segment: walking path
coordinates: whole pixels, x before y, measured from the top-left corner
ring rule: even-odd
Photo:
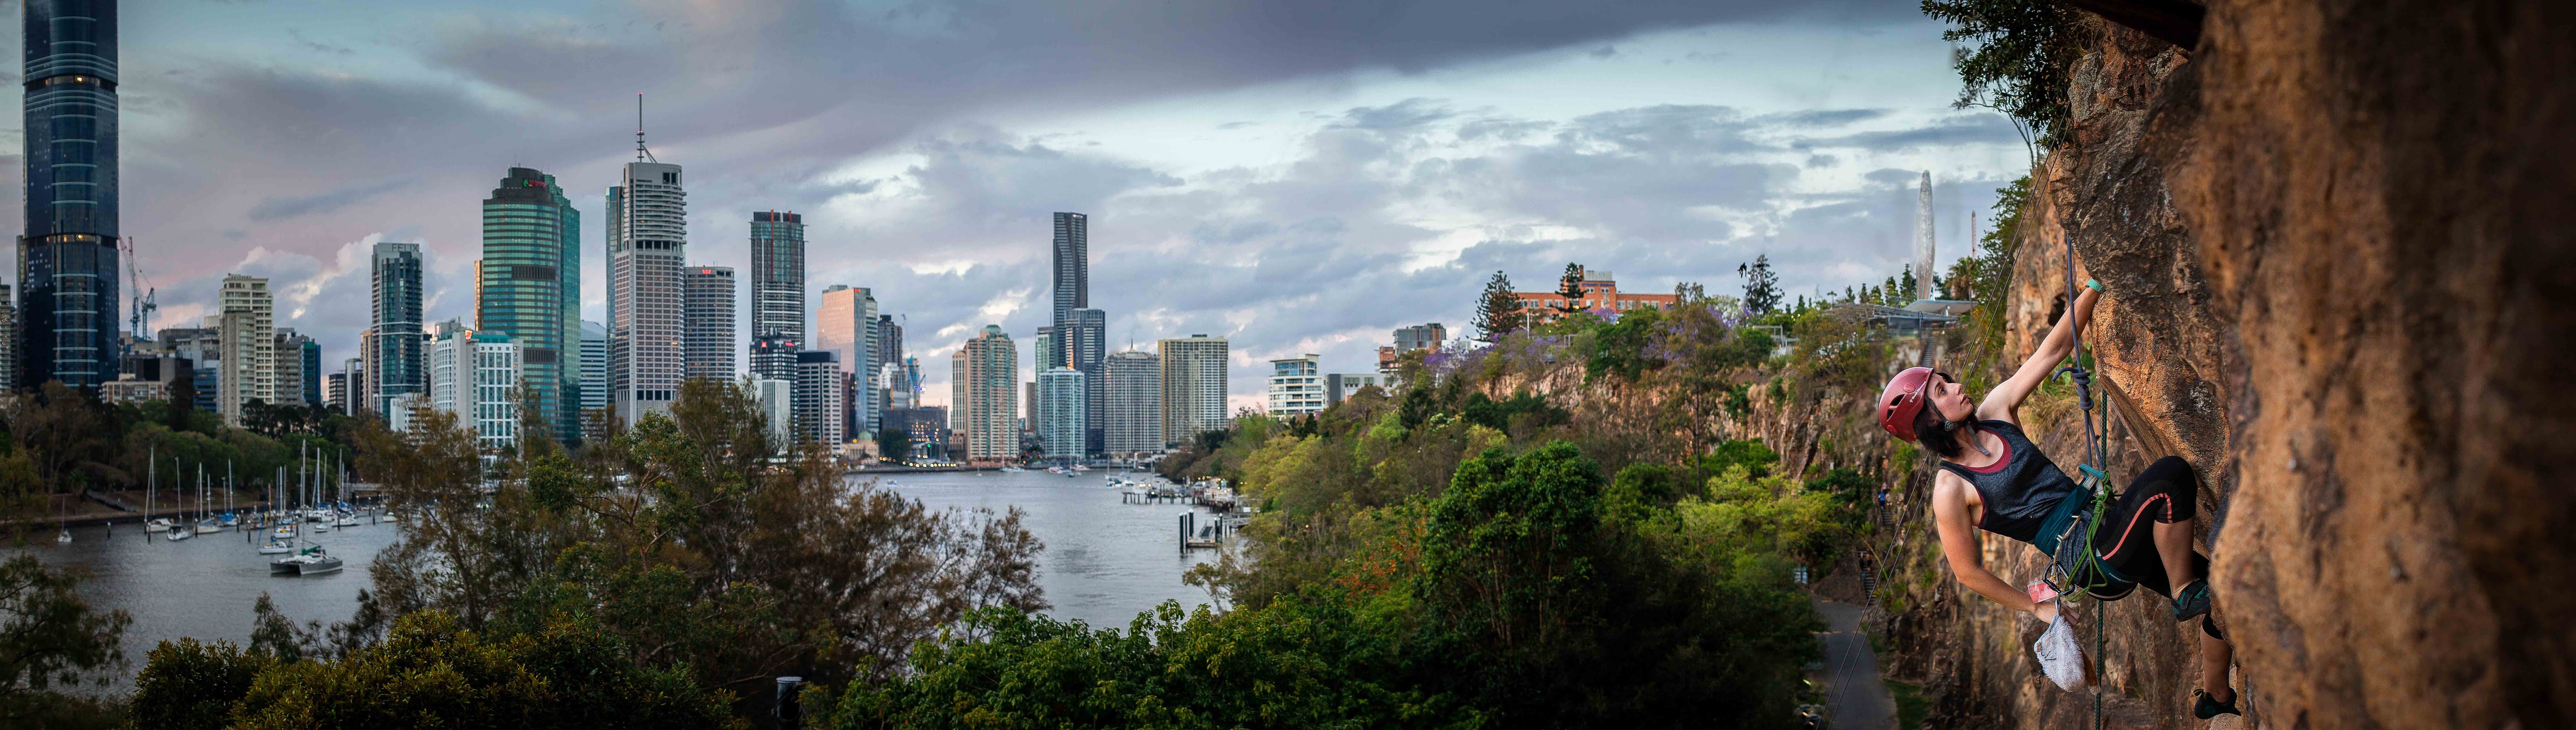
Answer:
[[[1819,612],[1828,621],[1829,631],[1823,635],[1828,712],[1833,730],[1896,730],[1895,701],[1882,680],[1867,634],[1859,626],[1864,609],[1858,606],[1819,599],[1815,601]]]

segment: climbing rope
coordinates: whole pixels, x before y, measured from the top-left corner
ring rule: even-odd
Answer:
[[[2072,359],[2061,371],[2074,384],[2086,434],[2087,461],[2079,465],[2079,484],[2087,487],[2090,503],[2076,525],[2061,536],[2051,557],[2051,575],[2043,576],[2064,596],[2089,596],[2092,589],[2112,585],[2114,572],[2100,562],[2091,546],[2111,498],[2112,482],[2099,465],[2106,465],[2107,402],[2103,403],[2102,421],[2097,428],[2090,370],[2086,368],[2080,328],[2069,327]],[[2094,610],[2095,625],[2094,678],[2094,729],[2099,730],[2104,726],[2103,693],[2106,642],[2104,609]],[[2075,252],[2071,237],[2067,237],[2064,273],[2067,301],[2063,317],[2074,318],[2079,294],[2074,271]]]

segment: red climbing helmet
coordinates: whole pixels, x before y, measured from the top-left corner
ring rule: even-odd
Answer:
[[[1888,382],[1878,399],[1878,421],[1883,429],[1897,438],[1910,442],[1916,441],[1915,420],[1927,403],[1927,391],[1935,372],[1929,367],[1912,367],[1901,371]]]

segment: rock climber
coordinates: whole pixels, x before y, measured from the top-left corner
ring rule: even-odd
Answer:
[[[1973,527],[2039,546],[2044,526],[2061,527],[2090,502],[2089,495],[2042,453],[2018,425],[2017,409],[2069,354],[2102,293],[2101,284],[2088,281],[2073,304],[2019,370],[1977,402],[1956,379],[1926,367],[1908,368],[1886,384],[1879,401],[1880,425],[1894,437],[1923,445],[1940,459],[1932,495],[1932,509],[1944,556],[1960,583],[1998,603],[2052,623],[2058,611],[2054,600],[2037,600],[1985,569]],[[2090,590],[2098,600],[2119,600],[2141,585],[2171,599],[2174,620],[2201,619],[2202,689],[2195,689],[2194,716],[2203,719],[2237,713],[2235,693],[2227,682],[2232,649],[2209,615],[2212,599],[2206,579],[2209,562],[2191,546],[2198,480],[2189,462],[2168,455],[2152,464],[2107,508],[2091,547],[2113,575],[2077,577],[2086,584],[2109,583]]]

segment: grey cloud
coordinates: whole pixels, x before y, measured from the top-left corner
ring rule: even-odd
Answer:
[[[1970,144],[2017,143],[2022,139],[2008,119],[1999,114],[1984,113],[1947,117],[1930,126],[1899,130],[1862,132],[1848,135],[1800,140],[1799,148],[1857,148],[1880,152],[1901,151],[1930,146],[1950,146]]]
[[[414,181],[406,179],[395,179],[367,185],[301,196],[269,197],[251,208],[247,215],[251,221],[273,221],[313,214],[336,211],[376,195],[410,186]]]

